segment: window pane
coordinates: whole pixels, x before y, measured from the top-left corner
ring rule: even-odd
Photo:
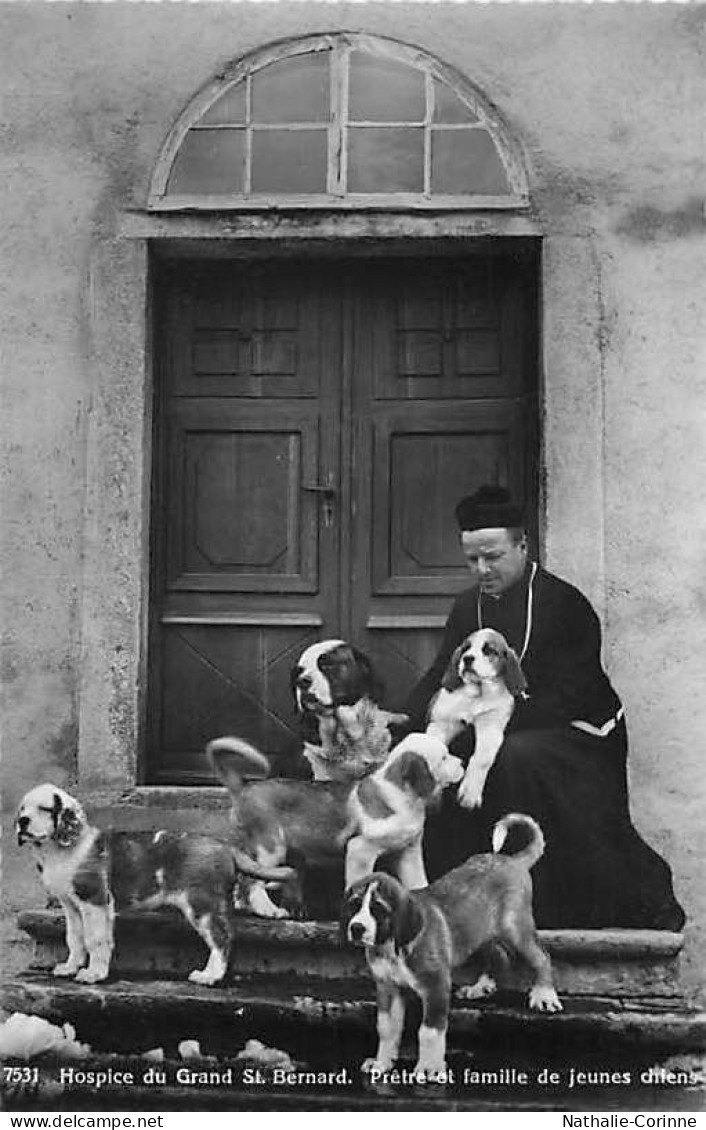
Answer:
[[[330,52],[326,51],[299,56],[272,64],[255,73],[252,80],[252,122],[257,123],[280,123],[296,121],[327,122],[330,114],[329,69]]]
[[[325,193],[327,188],[328,130],[284,130],[274,129],[265,131],[254,131],[252,139],[252,191],[259,193]]]
[[[472,129],[466,130],[439,130],[432,131],[432,157],[431,192],[438,194],[459,194],[502,195],[511,192],[505,171],[492,139],[485,130]]]
[[[426,101],[424,72],[391,60],[383,60],[371,55],[352,53],[350,63],[349,96],[349,119],[357,121],[407,122],[424,120]]]
[[[245,82],[239,82],[228,90],[217,100],[200,120],[200,124],[204,125],[227,124],[245,124],[246,99]]]
[[[424,132],[422,128],[370,128],[349,128],[348,191],[358,193],[391,192],[424,192],[424,161],[423,148]]]
[[[434,107],[433,120],[436,122],[453,123],[474,122],[478,120],[474,113],[460,98],[453,89],[435,80],[434,85]]]
[[[190,130],[184,139],[171,171],[167,188],[167,194],[189,194],[193,193],[212,194],[243,192],[244,131],[226,129],[210,130]]]

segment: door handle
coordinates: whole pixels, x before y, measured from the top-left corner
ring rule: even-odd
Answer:
[[[323,502],[323,509],[324,527],[329,528],[333,525],[334,507],[334,501],[337,493],[334,484],[333,472],[329,472],[326,477],[328,483],[302,484],[302,490],[319,495]]]
[[[318,484],[306,485],[308,484],[303,484],[302,489],[306,491],[316,493],[332,499],[336,496],[336,490],[333,486],[329,486]]]

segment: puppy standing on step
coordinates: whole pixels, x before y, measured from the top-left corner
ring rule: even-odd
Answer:
[[[291,683],[297,708],[306,724],[310,724],[311,740],[305,740],[303,752],[312,767],[314,780],[350,782],[361,778],[384,762],[393,743],[389,726],[402,724],[408,720],[408,715],[391,713],[382,709],[378,702],[382,689],[368,657],[358,649],[342,640],[328,639],[310,646],[302,654],[292,672]]]
[[[500,633],[492,629],[480,629],[472,634],[454,651],[439,691],[430,704],[427,732],[438,737],[448,745],[470,724],[475,729],[475,747],[458,791],[459,802],[465,807],[473,808],[481,806],[485,782],[503,740],[506,727],[513,713],[516,698],[526,690],[526,683],[517,656]]]
[[[404,990],[412,990],[421,1000],[423,1012],[419,1035],[418,1061],[414,1070],[427,1079],[446,1075],[446,1036],[450,1004],[452,971],[483,946],[494,943],[524,959],[535,976],[529,995],[529,1008],[556,1012],[562,1008],[553,985],[550,960],[538,942],[532,912],[532,886],[529,871],[544,850],[544,839],[537,823],[525,814],[509,814],[496,824],[493,835],[494,854],[476,855],[423,890],[410,892],[391,876],[375,872],[350,888],[343,906],[342,925],[348,942],[365,947],[366,960],[376,983],[378,1008],[377,1023],[379,1041],[376,1056],[363,1064],[364,1072],[389,1072],[398,1055],[405,1017]],[[524,830],[530,841],[515,855],[498,855],[509,832]],[[496,984],[485,974],[462,995],[469,998],[487,995]]]
[[[238,737],[223,737],[210,742],[206,752],[213,769],[231,794],[231,832],[234,845],[266,868],[282,865],[293,854],[309,865],[329,868],[339,864],[344,853],[346,886],[372,871],[380,854],[394,855],[401,880],[412,888],[427,885],[422,855],[422,839],[426,809],[431,799],[446,785],[460,781],[464,766],[437,737],[412,733],[396,746],[380,769],[353,783],[283,779],[247,780],[256,776],[265,777],[269,768],[266,756]],[[247,906],[258,915],[283,918],[287,912],[273,903],[263,882],[247,879]]]
[[[210,949],[208,964],[190,973],[189,980],[210,986],[225,976],[232,939],[233,892],[240,870],[270,881],[287,882],[295,875],[291,868],[263,868],[233,847],[207,836],[158,831],[150,841],[106,833],[88,823],[82,804],[59,787],[46,783],[30,791],[21,801],[16,820],[18,844],[31,844],[46,892],[59,900],[65,914],[68,958],[54,967],[53,975],[92,984],[107,979],[114,947],[114,923],[116,906],[150,909],[166,905],[176,906]]]
[[[383,765],[353,787],[348,803],[350,818],[347,833],[345,880],[347,888],[372,871],[378,858],[385,853],[394,857],[395,869],[403,885],[411,889],[425,887],[428,883],[423,859],[422,840],[427,809],[444,788],[459,781],[463,774],[463,763],[449,752],[447,745],[433,734],[412,733],[406,736],[392,751]]]

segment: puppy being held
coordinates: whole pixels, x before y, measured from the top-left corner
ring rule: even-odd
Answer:
[[[159,830],[148,842],[138,837],[105,832],[90,824],[79,801],[57,786],[47,783],[34,788],[21,800],[16,821],[18,844],[31,844],[45,891],[60,901],[66,920],[67,959],[54,967],[53,975],[92,984],[107,979],[114,947],[115,908],[153,909],[165,905],[176,906],[210,949],[206,967],[190,972],[190,981],[211,986],[225,977],[232,940],[233,895],[240,871],[278,884],[292,880],[295,874],[291,868],[263,868],[237,849],[212,837]]]
[[[365,948],[367,962],[376,983],[378,1046],[376,1055],[362,1064],[363,1071],[379,1073],[389,1072],[398,1056],[405,1015],[405,990],[410,990],[421,999],[423,1013],[418,1039],[418,1060],[413,1072],[429,1080],[446,1076],[446,1038],[451,995],[452,971],[482,947],[492,943],[524,959],[534,975],[527,1003],[534,1010],[560,1011],[562,1007],[554,987],[549,957],[538,942],[532,911],[532,888],[530,869],[543,853],[544,841],[540,827],[527,815],[514,813],[501,818],[493,831],[493,854],[476,855],[422,891],[407,891],[394,877],[374,872],[349,890],[343,907],[342,926],[348,942]],[[486,995],[495,990],[495,982],[485,973],[461,994],[468,1000]],[[529,841],[514,855],[498,855],[509,833],[515,837],[519,831]]]
[[[498,631],[485,628],[472,633],[453,653],[439,691],[430,703],[427,731],[449,744],[470,724],[475,730],[475,747],[458,791],[459,802],[465,807],[473,808],[481,806],[486,779],[503,741],[505,730],[514,710],[515,698],[526,691],[526,683],[517,655]]]
[[[408,715],[388,712],[379,706],[381,687],[368,657],[357,648],[340,639],[327,639],[310,646],[302,654],[292,672],[291,683],[296,705],[305,723],[314,723],[310,727],[312,740],[305,740],[303,752],[313,771],[314,780],[350,782],[361,778],[384,762],[390,750],[392,739],[389,726],[402,724],[408,720]]]

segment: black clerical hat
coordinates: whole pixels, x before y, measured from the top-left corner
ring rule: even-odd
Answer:
[[[497,485],[488,484],[480,487],[475,493],[464,498],[458,504],[455,510],[456,520],[461,531],[471,531],[477,529],[524,527],[522,508],[516,503],[505,488]]]

